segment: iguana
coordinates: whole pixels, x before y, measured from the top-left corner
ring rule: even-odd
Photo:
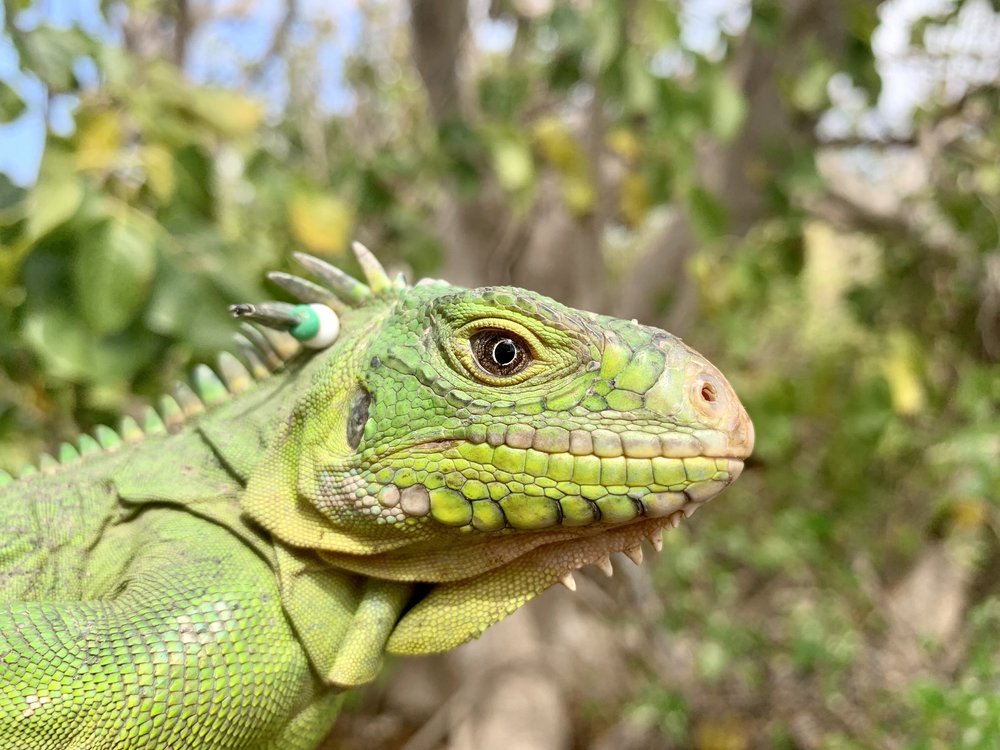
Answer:
[[[234,313],[253,322],[242,341],[245,364],[229,354],[219,358],[219,377],[204,365],[194,371],[195,392],[182,384],[141,422],[126,417],[117,433],[101,427],[13,478],[0,474],[0,749],[313,749],[331,727],[343,689],[374,679],[384,654],[422,654],[450,649],[479,634],[558,580],[574,589],[573,571],[590,563],[610,572],[609,553],[623,551],[638,562],[645,537],[659,550],[662,529],[674,526],[738,477],[754,441],[751,422],[727,381],[713,366],[674,336],[654,328],[568,308],[537,294],[508,286],[466,290],[433,280],[410,285],[387,274],[367,249],[355,246],[367,285],[313,256],[296,257],[322,284],[278,272],[270,276],[303,304],[234,305]]]

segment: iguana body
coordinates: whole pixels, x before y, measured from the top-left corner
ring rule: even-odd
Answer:
[[[754,442],[750,422],[724,378],[701,357],[664,331],[572,310],[530,292],[509,288],[462,290],[439,282],[408,287],[388,279],[363,248],[359,255],[369,280],[368,287],[313,259],[303,259],[330,288],[285,276],[278,279],[311,302],[323,302],[341,312],[341,336],[327,350],[293,355],[272,373],[263,372],[258,359],[278,357],[264,341],[250,357],[256,381],[230,357],[221,363],[225,386],[204,368],[195,373],[200,400],[183,391],[149,419],[145,433],[126,421],[120,440],[107,431],[71,450],[0,490],[0,749],[125,748],[313,748],[330,728],[341,689],[373,679],[385,652],[409,654],[446,650],[471,638],[583,564],[606,565],[609,552],[636,550],[734,480]]]

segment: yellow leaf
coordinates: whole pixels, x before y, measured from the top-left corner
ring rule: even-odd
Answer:
[[[534,179],[534,165],[531,153],[526,143],[515,137],[503,137],[496,139],[492,146],[492,151],[494,170],[502,187],[509,192],[517,192],[530,186]]]
[[[205,122],[224,136],[234,137],[251,133],[257,130],[263,118],[264,112],[262,104],[238,92],[220,89],[202,89],[194,92],[190,106],[192,111]]]
[[[82,117],[78,120],[76,138],[75,161],[78,169],[103,171],[115,166],[123,139],[122,130],[117,113],[111,112],[99,112],[86,117]]]
[[[338,255],[344,251],[352,232],[354,223],[354,214],[350,205],[341,199],[329,195],[298,193],[289,200],[288,211],[292,232],[297,241],[313,252],[322,255]]]
[[[546,117],[538,120],[533,127],[533,138],[536,145],[543,156],[549,162],[559,171],[566,172],[583,169],[586,161],[582,151],[567,127],[561,120],[555,117]]]
[[[642,147],[640,142],[633,132],[625,128],[616,128],[607,134],[605,141],[605,145],[613,152],[617,154],[627,161],[632,162],[640,155]]]
[[[977,500],[963,500],[955,503],[952,508],[952,513],[956,526],[963,527],[969,529],[980,529],[989,519],[989,515],[986,507],[984,503]]]
[[[596,199],[595,192],[588,177],[584,174],[571,173],[564,176],[561,182],[562,195],[567,206],[573,215],[580,216],[589,213],[593,207]]]
[[[889,386],[893,410],[899,415],[913,415],[923,411],[925,404],[925,393],[919,372],[919,350],[908,334],[898,331],[889,334],[889,350],[881,363],[882,373]]]
[[[150,145],[142,148],[140,152],[140,160],[146,176],[146,183],[157,199],[164,203],[168,202],[172,196],[176,185],[176,180],[172,156],[169,150],[161,146],[155,145]]]
[[[649,199],[647,185],[641,174],[637,172],[628,172],[622,180],[619,202],[620,211],[626,224],[631,227],[635,227],[641,224],[649,209]]]

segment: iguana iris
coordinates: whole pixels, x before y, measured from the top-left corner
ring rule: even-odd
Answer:
[[[418,654],[447,650],[475,636],[557,581],[573,586],[572,571],[588,563],[609,569],[609,553],[624,551],[637,560],[644,537],[659,548],[660,534],[735,480],[753,446],[753,426],[728,383],[714,367],[678,339],[657,329],[571,309],[531,292],[505,287],[465,290],[438,281],[411,286],[389,278],[364,247],[356,248],[367,285],[312,257],[298,256],[324,285],[279,273],[271,277],[308,303],[325,305],[339,314],[340,334],[327,349],[293,352],[288,337],[263,327],[247,329],[245,366],[228,354],[220,359],[221,380],[205,366],[195,369],[196,395],[183,385],[140,425],[127,418],[118,433],[102,428],[14,479],[0,474],[0,749],[313,748],[329,730],[342,689],[373,679],[385,653]],[[279,325],[287,311],[276,305],[238,308],[264,324]]]

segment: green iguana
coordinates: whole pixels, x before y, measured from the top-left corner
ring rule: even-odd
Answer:
[[[236,305],[233,313],[248,319],[243,364],[230,354],[219,358],[220,378],[203,365],[194,370],[195,392],[183,384],[140,424],[127,417],[117,433],[103,427],[13,478],[0,473],[0,749],[312,749],[330,729],[342,690],[374,679],[384,654],[423,654],[450,649],[476,636],[558,580],[573,589],[572,571],[590,563],[610,571],[609,553],[623,551],[638,563],[645,537],[659,550],[662,529],[676,525],[738,476],[754,442],[752,424],[730,386],[714,367],[678,339],[658,329],[571,309],[534,293],[506,286],[468,290],[429,280],[410,286],[389,277],[365,247],[355,246],[367,285],[310,255],[296,257],[323,285],[285,274],[270,275],[304,304]]]

